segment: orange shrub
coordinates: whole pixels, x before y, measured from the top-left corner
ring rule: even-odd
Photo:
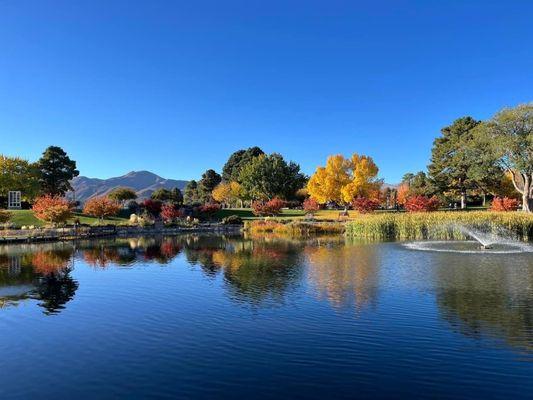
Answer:
[[[95,197],[88,200],[85,204],[83,210],[84,213],[98,218],[102,220],[106,217],[116,215],[120,211],[120,207],[119,203],[113,200],[106,196],[102,196],[100,197]]]
[[[515,199],[506,197],[500,198],[502,197],[495,197],[492,202],[492,204],[490,210],[493,211],[515,211],[517,210],[519,205],[519,201]]]
[[[406,211],[411,212],[423,212],[436,211],[439,206],[439,202],[438,198],[434,196],[430,198],[420,195],[415,195],[407,198],[404,205]]]
[[[46,195],[36,199],[32,208],[35,216],[39,219],[52,224],[65,223],[72,215],[71,206],[67,200],[58,196]]]
[[[254,215],[263,216],[273,216],[279,214],[281,210],[285,205],[285,201],[281,199],[277,198],[273,198],[273,199],[266,202],[261,202],[257,201],[252,203],[252,207]]]
[[[303,209],[308,213],[313,213],[319,210],[319,205],[317,201],[311,198],[307,198],[303,203]]]

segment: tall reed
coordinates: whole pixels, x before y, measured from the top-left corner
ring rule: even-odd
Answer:
[[[256,234],[259,233],[274,233],[292,235],[327,234],[342,234],[345,229],[345,225],[337,222],[314,222],[292,221],[257,220],[252,221],[245,221],[244,227],[245,231]]]
[[[466,239],[467,235],[461,230],[461,226],[465,226],[483,230],[488,233],[506,236],[525,241],[533,241],[533,215],[519,212],[488,212],[484,211],[474,212],[466,212],[454,211],[449,212],[405,213],[389,213],[361,215],[346,224],[346,235],[350,237],[366,238],[386,240],[408,240],[431,239],[447,240],[452,239]]]

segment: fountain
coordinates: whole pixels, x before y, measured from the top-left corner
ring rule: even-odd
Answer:
[[[450,232],[460,232],[465,236],[473,240],[457,240],[419,241],[406,243],[403,245],[409,249],[427,251],[465,253],[494,254],[509,254],[533,252],[533,246],[513,239],[511,232],[506,231],[502,228],[498,228],[498,235],[488,228],[484,229],[476,227],[459,224],[452,224],[445,226]]]

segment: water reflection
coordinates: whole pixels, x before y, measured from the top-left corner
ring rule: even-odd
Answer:
[[[331,241],[312,246],[306,246],[305,251],[309,270],[308,275],[320,298],[325,298],[336,308],[354,307],[358,312],[369,305],[376,304],[379,283],[378,279],[379,273],[379,252],[374,244],[347,243],[339,240],[335,242]]]
[[[259,238],[217,235],[185,235],[173,237],[135,238],[9,246],[0,246],[0,308],[14,307],[23,302],[35,301],[46,315],[60,313],[74,297],[80,285],[73,277],[75,269],[88,267],[100,270],[116,267],[123,268],[154,265],[171,268],[182,267],[184,263],[221,287],[225,296],[235,302],[256,308],[284,305],[293,293],[309,295],[313,301],[326,302],[333,308],[341,310],[374,310],[381,307],[380,298],[399,278],[407,300],[403,303],[414,309],[418,304],[408,305],[421,290],[434,296],[439,313],[453,329],[469,337],[480,338],[488,335],[502,339],[512,346],[533,351],[533,264],[529,254],[510,257],[490,257],[423,252],[407,252],[399,246],[380,244],[349,243],[339,237],[292,240],[269,236]],[[112,285],[122,285],[119,280]]]
[[[47,315],[57,314],[65,308],[65,304],[73,298],[78,287],[78,283],[71,277],[74,248],[70,246],[61,245],[55,246],[46,245],[42,246],[33,246],[26,245],[8,250],[12,247],[7,247],[8,252],[0,255],[0,308],[4,308],[18,305],[22,302],[30,300],[36,300],[39,307],[44,308],[43,313]]]
[[[531,351],[533,347],[533,265],[527,256],[516,257],[482,258],[462,258],[438,257],[436,265],[437,292],[436,297],[442,316],[458,331],[465,335],[478,339],[487,336],[499,338],[514,346]]]

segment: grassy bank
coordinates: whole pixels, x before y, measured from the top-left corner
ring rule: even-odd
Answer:
[[[23,226],[29,226],[42,227],[46,225],[46,223],[36,218],[31,210],[10,210],[12,217],[10,221],[15,227],[19,228]],[[95,225],[101,222],[96,218],[79,213],[75,213],[73,218],[68,222],[73,224],[74,219],[78,218],[82,224]],[[128,223],[128,219],[119,217],[110,218],[104,219],[103,224],[123,225]]]
[[[386,240],[403,240],[436,239],[447,240],[468,238],[460,229],[460,225],[487,230],[496,234],[510,235],[524,241],[533,241],[533,215],[516,212],[434,212],[430,213],[408,213],[374,214],[362,215],[346,224],[346,236],[357,238],[366,238]]]

